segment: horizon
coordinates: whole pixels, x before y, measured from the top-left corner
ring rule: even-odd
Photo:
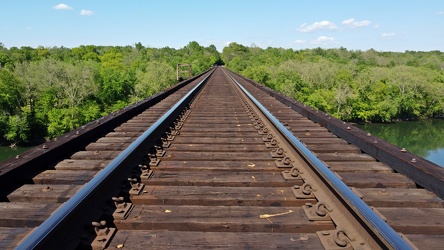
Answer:
[[[126,4],[116,0],[100,1],[58,1],[49,0],[35,1],[17,0],[0,3],[0,41],[6,48],[26,46],[36,48],[40,46],[47,48],[59,47],[74,48],[82,45],[107,46],[132,46],[140,42],[144,47],[181,49],[194,40],[204,47],[214,45],[220,53],[231,41],[250,48],[254,44],[264,50],[269,47],[298,50],[321,48],[325,49],[342,48],[352,51],[366,51],[372,49],[379,52],[432,51],[444,51],[444,32],[438,28],[444,26],[444,1],[434,1],[408,0],[400,2],[376,0],[371,2],[358,2],[351,0],[330,1],[326,0],[310,1],[293,1],[245,0],[241,1],[229,0],[222,2],[210,2],[201,0],[189,1],[134,1]]]
[[[365,52],[371,50],[382,53],[387,52],[397,53],[416,52],[422,52],[427,53],[436,51],[444,53],[444,51],[438,50],[430,50],[426,51],[422,50],[416,50],[394,51],[389,51],[377,50],[370,48],[365,50],[357,49],[350,49],[343,47],[321,48],[323,47],[306,48],[296,49],[290,48],[274,47],[270,46],[266,48],[262,48],[258,46],[256,46],[263,50],[270,48],[279,49],[284,49],[286,50],[293,49],[293,51],[311,50],[315,49],[320,48],[324,50],[328,50],[332,49],[334,50],[345,49],[352,52],[358,51]],[[34,47],[25,45],[19,47],[15,46],[7,47],[0,41],[0,45],[2,45],[9,50],[14,47],[20,49],[23,47],[29,47],[33,49],[38,49],[36,48],[42,47],[46,49],[52,49],[65,48],[70,49],[77,48],[83,46],[109,47],[125,47],[130,46],[134,48],[138,41],[132,44],[122,45],[106,45],[84,44],[72,47],[62,46],[64,45],[56,46],[49,46],[47,47],[39,45]],[[142,44],[144,48],[151,48],[155,49],[170,48],[176,50],[182,49],[187,46],[191,41],[183,46],[178,48],[174,48],[167,46],[160,47],[146,46]],[[249,48],[254,48],[253,44],[251,45],[246,45],[235,42],[233,42]],[[224,48],[229,46],[228,44],[220,50],[218,48],[217,50],[220,54]],[[199,44],[201,46],[208,47],[214,44],[206,46]]]

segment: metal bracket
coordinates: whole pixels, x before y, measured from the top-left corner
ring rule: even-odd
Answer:
[[[269,133],[269,129],[265,127],[261,129],[257,132],[261,135],[267,135]]]
[[[332,209],[323,202],[319,202],[314,205],[310,203],[305,203],[307,204],[303,206],[303,209],[307,217],[310,221],[331,221],[331,216],[327,213],[333,211]]]
[[[154,147],[156,151],[156,156],[158,157],[162,157],[164,156],[166,152],[163,148],[163,147],[159,145],[155,145]]]
[[[288,157],[284,157],[283,159],[279,159],[275,160],[275,163],[276,167],[281,168],[290,168],[294,167],[290,158]]]
[[[141,183],[136,179],[138,178],[128,178],[128,182],[129,181],[131,185],[131,189],[129,190],[129,194],[132,195],[140,195],[145,185]]]
[[[268,134],[263,136],[262,139],[264,142],[269,142],[275,137],[270,133]]]
[[[290,170],[286,170],[282,171],[282,174],[285,180],[291,180],[302,179],[301,175],[300,175],[301,173],[298,168],[294,167]]]
[[[140,178],[145,180],[150,178],[153,174],[154,173],[153,170],[148,169],[144,169],[142,168],[141,170],[142,172],[140,176]]]
[[[171,134],[173,133],[167,132],[166,131],[167,138],[165,138],[169,141],[173,141],[175,139],[175,135]]]
[[[278,149],[270,151],[271,156],[274,158],[284,158],[285,156],[284,151],[285,153],[284,149],[280,148],[278,148]]]
[[[180,130],[181,129],[183,125],[183,121],[177,121],[179,122],[174,122],[174,129],[176,130]],[[185,116],[183,116],[181,119],[181,120],[185,118],[182,118]]]
[[[126,219],[130,212],[133,208],[134,207],[132,203],[129,203],[125,202],[123,197],[112,197],[112,201],[113,200],[116,207],[116,209],[113,213],[113,218],[122,220]]]
[[[317,191],[310,185],[311,184],[305,183],[301,186],[295,185],[292,189],[293,193],[297,199],[315,199],[316,197],[313,191]]]
[[[265,143],[265,144],[267,148],[278,148],[279,146],[278,147],[278,142],[274,139],[270,140],[272,141],[266,142]]]
[[[357,242],[357,241],[343,230],[339,229],[335,229],[337,230],[332,230],[317,232],[317,234],[325,250],[347,250],[360,249],[364,250],[365,249],[370,249],[364,245],[359,245],[359,248]]]
[[[162,147],[165,148],[169,148],[171,144],[169,140],[168,142],[168,139],[163,137],[161,139],[162,143]]]
[[[160,159],[158,159],[156,154],[149,153],[148,155],[150,159],[149,166],[158,166],[159,162],[160,164]]]
[[[92,222],[92,226],[94,226],[94,229],[96,233],[96,237],[95,238],[91,244],[92,249],[95,250],[101,250],[106,248],[117,231],[117,229],[116,228],[112,228],[106,227],[106,222],[104,221],[100,221],[102,222]]]

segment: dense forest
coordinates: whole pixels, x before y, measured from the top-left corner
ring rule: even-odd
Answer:
[[[415,119],[429,117],[442,117],[444,113],[444,53],[439,51],[423,52],[406,51],[405,53],[368,51],[350,51],[344,48],[332,49],[323,49],[319,48],[294,51],[290,49],[272,48],[262,49],[254,46],[248,47],[233,43],[223,49],[222,59],[229,68],[282,93],[306,104],[333,115],[343,120],[358,122],[389,122],[400,119]]]
[[[7,48],[0,43],[0,143],[32,143],[55,137],[132,103],[145,98],[176,83],[175,67],[179,62],[192,64],[193,73],[197,74],[216,64],[224,64],[230,69],[318,109],[325,111],[343,120],[359,122],[388,122],[400,119],[416,119],[426,117],[442,117],[444,113],[444,53],[438,51],[424,52],[408,51],[404,52],[351,51],[344,48],[332,49],[319,48],[300,50],[273,48],[263,49],[253,45],[249,47],[234,43],[228,44],[220,54],[213,44],[205,48],[194,41],[181,48],[150,48],[137,43],[133,46],[82,46],[74,48],[57,47],[47,48],[15,47]]]
[[[138,43],[133,46],[82,46],[74,48],[55,47],[51,48],[12,47],[7,49],[0,43],[0,142],[22,144],[29,143],[35,143],[44,139],[53,138],[137,101],[150,96],[176,83],[176,75],[175,68],[178,63],[192,63],[193,74],[199,73],[220,62],[220,55],[215,46],[204,47],[195,42],[191,42],[186,46],[180,49],[164,48],[151,48],[145,47]]]

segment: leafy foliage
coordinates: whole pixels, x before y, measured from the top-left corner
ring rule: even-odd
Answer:
[[[199,73],[217,63],[221,63],[220,55],[215,46],[204,47],[195,42],[191,42],[182,49],[163,48],[159,49],[144,47],[141,43],[137,43],[133,46],[120,47],[88,45],[70,49],[62,47],[45,48],[41,47],[36,48],[26,47],[7,49],[0,43],[0,143],[11,142],[22,144],[40,140],[45,137],[53,138],[118,109],[125,107],[131,102],[145,98],[170,86],[176,82],[175,68],[178,63],[192,63],[193,73]]]
[[[180,49],[144,47],[140,42],[130,46],[105,46],[83,45],[76,48],[54,47],[50,48],[12,47],[8,49],[0,43],[0,142],[26,143],[45,138],[53,138],[136,101],[150,96],[176,83],[175,68],[178,63],[192,64],[193,75],[199,73],[216,64],[223,65],[256,81],[307,104],[344,120],[362,122],[389,122],[399,119],[416,119],[424,117],[444,117],[444,53],[438,51],[422,52],[408,51],[404,53],[350,50],[344,48],[326,49],[321,48],[298,50],[271,47],[263,49],[253,44],[249,47],[232,42],[219,53],[214,45],[204,47],[193,41]]]
[[[444,53],[438,51],[424,52],[407,51],[403,53],[391,52],[378,52],[372,49],[365,51],[349,51],[344,48],[334,49],[325,49],[319,48],[294,51],[290,49],[274,48],[261,49],[254,46],[248,47],[233,43],[224,49],[221,55],[228,68],[316,108],[324,111],[344,120],[359,122],[389,122],[400,119],[417,119],[425,117],[442,117],[444,113]]]

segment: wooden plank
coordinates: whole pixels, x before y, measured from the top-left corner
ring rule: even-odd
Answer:
[[[126,149],[131,143],[129,142],[105,142],[107,143],[101,142],[96,142],[94,143],[90,143],[90,144],[86,146],[86,150],[89,151],[122,151]]]
[[[141,194],[130,198],[132,203],[137,205],[141,204],[146,205],[189,205],[212,206],[301,206],[308,202],[316,203],[316,199],[296,199],[290,187],[228,187],[207,187],[183,186],[146,186]]]
[[[192,128],[193,130],[203,128],[213,128],[217,131],[219,129],[230,129],[235,130],[239,128],[249,128],[252,130],[254,130],[255,129],[253,124],[252,123],[236,124],[234,122],[234,124],[222,126],[221,124],[199,123],[195,123],[191,124],[185,123],[182,128],[183,129],[187,128],[188,127]]]
[[[167,151],[165,156],[162,159],[162,161],[167,160],[172,160],[179,161],[177,160],[190,161],[198,160],[207,161],[232,160],[242,160],[244,161],[254,159],[257,161],[273,161],[269,152],[200,152],[182,151],[178,151],[171,153]]]
[[[444,234],[436,235],[415,234],[409,234],[404,236],[408,237],[406,238],[409,240],[416,246],[420,249],[437,250],[442,250],[444,246]]]
[[[392,206],[401,207],[429,207],[444,208],[444,201],[429,191],[424,189],[411,188],[407,189],[399,188],[359,188],[358,191],[364,195],[363,200],[369,205],[377,207],[388,207]]]
[[[387,223],[395,230],[404,234],[419,234],[442,235],[444,231],[444,208],[400,208],[398,207],[394,208],[378,207],[379,212],[387,218]]]
[[[209,147],[213,144],[257,144],[264,145],[264,142],[257,132],[255,138],[249,137],[235,137],[230,138],[208,137],[186,137],[176,136],[176,137],[173,142],[175,143],[186,144],[210,144]]]
[[[136,138],[130,137],[102,137],[95,142],[98,143],[126,143],[130,144],[135,141]]]
[[[47,185],[31,184],[27,184],[17,189],[12,193],[7,196],[9,201],[14,202],[26,202],[49,203],[59,203],[67,201],[70,198],[81,188],[81,185]]]
[[[253,127],[255,126],[239,126],[227,128],[223,128],[203,127],[198,128],[192,127],[191,127],[183,126],[180,131],[187,132],[191,131],[192,132],[199,132],[203,133],[210,132],[234,132],[232,133],[239,132],[257,132],[257,130]]]
[[[234,108],[227,106],[227,100],[224,101],[226,102],[221,102],[219,105],[223,104],[223,107],[217,106],[208,105],[210,101],[202,102],[204,106],[199,107],[199,105],[196,105],[191,111],[188,118],[190,119],[192,118],[209,117],[214,119],[214,117],[219,118],[223,118],[227,119],[235,117],[243,116],[247,116],[247,113],[238,106]]]
[[[60,204],[49,203],[49,204],[30,202],[2,202],[0,205],[0,227],[35,227],[41,224]]]
[[[126,125],[128,126],[123,126],[115,128],[114,131],[117,132],[142,132],[146,131],[149,127],[149,126],[142,127],[134,126],[130,126]]]
[[[317,131],[313,133],[309,131],[292,131],[292,132],[296,137],[301,139],[302,140],[309,140],[309,138],[337,138],[337,136],[330,132],[324,131]]]
[[[193,143],[181,144],[175,142],[167,149],[168,152],[173,151],[198,151],[215,152],[213,151],[220,152],[259,152],[257,151],[264,152],[270,152],[271,150],[267,148],[263,142],[260,144],[224,144],[226,143],[218,144],[197,144]]]
[[[349,143],[344,140],[340,138],[330,137],[326,138],[310,137],[311,138],[301,139],[300,141],[307,145],[320,144],[331,144],[336,145],[339,147],[341,147],[343,145],[348,145]]]
[[[106,133],[106,137],[124,137],[131,138],[135,139],[141,135],[143,133],[137,132],[130,132],[125,131],[121,132],[111,132],[107,134]]]
[[[185,186],[216,186],[223,187],[221,186],[242,187],[291,187],[294,185],[301,185],[303,184],[302,180],[285,180],[280,172],[276,173],[272,172],[215,172],[200,172],[194,171],[190,172],[180,171],[173,172],[169,171],[154,171],[153,175],[150,179],[141,181],[146,185],[162,185]]]
[[[259,135],[258,132],[254,131],[246,132],[247,133],[240,132],[234,131],[236,132],[230,131],[208,131],[203,134],[201,131],[184,131],[180,130],[180,137],[210,137],[227,138],[254,137],[252,138],[262,137],[262,135]]]
[[[69,159],[61,161],[55,167],[56,170],[97,170],[97,171],[104,168],[105,167],[112,161],[110,160],[100,160],[102,159],[96,160],[78,160]]]
[[[280,119],[281,122],[292,123],[296,124],[300,124],[304,126],[307,125],[314,125],[320,127],[320,125],[306,118],[301,115],[296,117],[292,116],[288,116],[287,118]],[[297,114],[296,112],[295,114]]]
[[[350,162],[351,161],[376,161],[374,158],[366,154],[354,153],[316,153],[317,157],[326,162],[331,162],[338,161],[342,162],[346,161]]]
[[[123,245],[124,249],[142,250],[149,249],[242,249],[322,249],[323,247],[319,239],[316,234],[306,233],[261,233],[255,232],[251,233],[245,232],[238,232],[234,233],[228,232],[192,232],[180,231],[158,230],[140,230],[135,231],[123,230],[119,230],[110,244],[110,248],[118,248],[119,245]]]
[[[347,185],[358,188],[387,188],[391,187],[396,188],[415,188],[416,184],[406,177],[400,174],[394,173],[387,174],[385,173],[362,173],[356,172],[358,173],[342,173],[338,174],[343,178],[343,180]]]
[[[217,125],[223,127],[229,127],[234,125],[235,126],[239,124],[242,125],[252,124],[252,120],[248,117],[246,113],[241,113],[240,116],[236,117],[229,116],[225,119],[216,119],[213,117],[190,117],[187,119],[187,123],[200,124]]]
[[[363,172],[384,173],[392,173],[393,171],[392,169],[385,164],[380,162],[328,162],[327,166],[329,166],[331,170],[339,173],[344,172]]]
[[[314,152],[319,153],[357,153],[355,154],[361,153],[360,149],[353,145],[347,144],[341,145],[339,146],[335,144],[310,144],[306,147]]]
[[[277,233],[281,232],[302,233],[313,233],[317,231],[334,229],[334,224],[330,221],[309,221],[301,208],[297,207],[258,207],[236,206],[185,206],[162,205],[135,206],[126,220],[113,220],[118,230],[157,230],[162,229],[182,231],[235,232],[270,232]],[[268,215],[273,215],[267,218],[260,218]]]
[[[243,160],[228,160],[211,162],[201,161],[161,161],[157,167],[151,167],[151,169],[162,171],[179,171],[183,170],[188,171],[229,171],[244,172],[267,171],[278,172],[282,171],[276,167],[274,162],[268,161],[257,161],[253,158],[251,161]]]
[[[312,133],[323,132],[327,132],[329,131],[325,128],[321,127],[317,124],[311,124],[313,125],[307,124],[289,123],[288,122],[288,126],[291,128],[289,130],[293,132],[308,132]]]
[[[10,249],[14,249],[21,240],[23,238],[30,232],[31,232],[32,228],[26,228],[6,227],[0,227],[0,249],[5,249],[3,250]]]
[[[221,123],[222,124],[226,123],[226,122],[230,123],[235,122],[250,123],[251,119],[246,112],[242,111],[240,111],[240,107],[235,109],[231,109],[229,114],[221,113],[217,116],[213,116],[214,113],[202,112],[202,110],[197,112],[197,113],[193,110],[187,118],[187,121],[192,122],[200,122],[204,121],[207,122],[207,121],[211,122],[216,121]],[[237,114],[234,116],[232,115]],[[205,116],[202,115],[205,114]]]
[[[71,156],[71,159],[82,160],[98,160],[96,159],[105,160],[111,160],[117,157],[121,152],[122,151],[81,151],[77,152]]]
[[[83,171],[75,170],[46,170],[33,178],[34,183],[39,184],[68,184],[82,185],[91,180],[98,171],[94,171],[82,170]]]

